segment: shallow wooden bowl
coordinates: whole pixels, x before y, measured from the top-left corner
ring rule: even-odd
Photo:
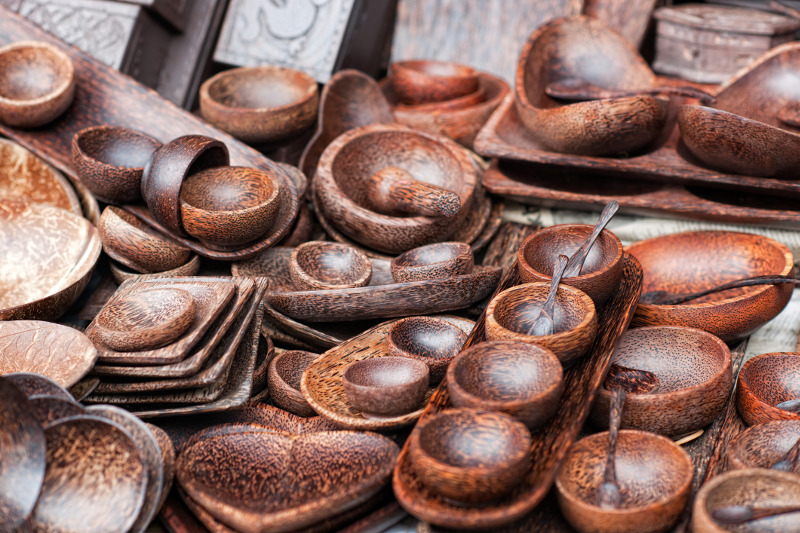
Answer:
[[[441,243],[434,243],[409,250],[392,259],[390,266],[392,277],[398,283],[431,279],[437,279],[466,274],[472,271],[474,266],[474,259],[470,244],[458,242],[443,242]]]
[[[273,402],[278,406],[296,415],[306,417],[315,416],[316,412],[312,409],[300,391],[300,381],[303,373],[310,363],[316,359],[319,355],[301,350],[292,350],[283,352],[275,356],[269,364],[268,373],[268,389]]]
[[[528,334],[538,316],[550,290],[549,283],[531,283],[512,287],[494,296],[487,307],[485,323],[487,340],[499,340],[520,341],[538,345],[553,352],[565,368],[571,365],[591,347],[598,330],[598,319],[594,304],[589,296],[574,287],[562,284],[558,287],[554,309],[554,334],[544,336],[535,336]]]
[[[354,247],[338,243],[322,241],[311,241],[300,245],[292,250],[289,266],[289,272],[292,281],[298,290],[322,290],[361,287],[368,285],[372,277],[373,269],[372,264],[366,255]]]
[[[316,118],[319,99],[317,83],[312,77],[298,70],[276,66],[261,66],[240,68],[223,71],[202,83],[199,94],[200,109],[204,118],[216,126],[243,141],[252,144],[273,143],[292,137],[313,125]]]
[[[596,433],[577,442],[570,447],[555,478],[559,506],[564,517],[577,531],[603,533],[652,533],[666,531],[679,519],[690,499],[693,470],[692,462],[685,451],[668,438],[643,431],[623,430],[619,433],[615,457],[616,475],[622,498],[621,505],[615,509],[605,509],[597,506],[597,492],[604,479],[608,432]]]
[[[139,131],[123,127],[102,125],[90,127],[77,132],[72,139],[71,148],[72,163],[82,183],[99,199],[107,203],[122,204],[141,200],[141,182],[144,169],[156,149],[161,146],[161,142],[154,138]]]
[[[74,66],[70,57],[58,48],[43,42],[25,41],[11,44],[0,48],[0,121],[12,127],[31,128],[41,126],[50,122],[62,114],[72,102],[75,92],[75,79]]]
[[[800,437],[800,420],[783,420],[763,423],[751,427],[733,438],[727,448],[727,464],[729,469],[764,468],[769,469],[777,462],[782,460]],[[800,473],[800,465],[796,465],[792,470],[795,474]]]
[[[563,254],[569,257],[582,246],[592,232],[595,226],[580,224],[561,224],[542,229],[529,236],[520,246],[517,259],[520,277],[523,282],[551,282],[552,273],[559,256]],[[590,296],[597,306],[602,306],[616,291],[622,276],[622,258],[624,250],[619,238],[609,230],[603,230],[589,252],[579,276],[562,278],[562,283],[578,288]]]
[[[625,90],[648,89],[655,85],[655,76],[643,59],[627,40],[597,19],[586,16],[575,16],[556,19],[538,28],[523,46],[516,71],[515,102],[519,116],[531,136],[542,146],[551,151],[591,156],[619,155],[639,151],[651,144],[660,134],[665,125],[668,112],[668,99],[649,96],[638,96],[588,101],[566,104],[547,95],[545,89],[550,83],[567,78],[579,79],[604,88]]]
[[[447,101],[470,94],[478,90],[479,86],[479,79],[478,74],[472,67],[452,62],[432,60],[406,60],[393,62],[389,67],[388,77],[394,91],[406,105],[414,105]]]
[[[657,326],[631,329],[624,333],[612,357],[612,362],[629,368],[652,372],[658,379],[658,387],[649,392],[638,394],[631,393],[626,396],[621,427],[627,429],[638,429],[673,437],[683,435],[705,427],[716,419],[728,402],[733,385],[730,349],[718,337],[698,329],[672,326]],[[590,415],[593,422],[603,428],[608,427],[611,393],[608,389],[600,387]]]
[[[736,526],[723,526],[714,521],[710,514],[716,509],[736,505],[761,508],[766,507],[800,506],[800,477],[792,473],[762,469],[747,469],[727,472],[712,479],[702,486],[695,497],[692,510],[692,531],[696,533],[723,533],[733,531],[745,533],[770,532],[788,533],[797,531],[800,514],[792,513],[763,519]]]
[[[524,423],[531,430],[538,428],[555,413],[563,390],[563,369],[557,357],[548,349],[527,343],[515,341],[491,341],[475,345],[460,353],[451,364],[447,372],[447,384],[451,400],[455,406],[505,412]]]
[[[626,250],[639,260],[644,270],[643,294],[655,290],[664,290],[678,294],[689,293],[714,287],[723,283],[752,276],[771,274],[790,275],[793,267],[793,255],[785,245],[763,236],[723,231],[697,231],[657,237],[632,244]],[[716,293],[680,305],[639,304],[632,322],[633,327],[652,325],[676,325],[702,329],[730,342],[749,336],[783,309],[790,299],[793,288],[789,283],[741,288]]]
[[[505,414],[491,411],[460,408],[445,411],[430,417],[417,425],[409,437],[408,446],[409,459],[420,480],[441,496],[458,502],[471,503],[489,502],[505,495],[524,479],[530,466],[529,450],[531,443],[530,432],[522,423]]]
[[[776,404],[789,400],[800,398],[800,354],[784,352],[762,354],[752,358],[745,363],[739,373],[736,390],[736,400],[739,413],[749,426],[777,420],[800,420],[800,414],[776,408]]]
[[[429,379],[429,370],[427,365],[419,360],[403,357],[386,356],[366,359],[349,365],[342,375],[344,390],[350,403],[366,417],[389,417],[408,413],[418,409],[428,389]]]
[[[389,354],[393,356],[410,358],[420,360],[428,366],[430,373],[430,384],[438,384],[444,376],[450,363],[460,350],[467,338],[467,334],[460,328],[451,322],[442,318],[422,316],[402,318],[391,325],[386,337],[386,341]]]
[[[216,167],[187,176],[180,191],[180,211],[184,230],[210,247],[227,247],[243,245],[259,238],[269,231],[276,219],[280,205],[280,187],[277,180],[265,172],[257,169],[242,167]]]

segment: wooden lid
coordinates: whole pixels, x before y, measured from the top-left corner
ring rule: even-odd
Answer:
[[[778,35],[792,32],[800,27],[800,20],[782,15],[754,9],[718,5],[698,4],[684,4],[678,6],[664,7],[654,11],[654,17],[660,21],[667,21],[693,27],[712,30],[725,31],[741,34],[764,35]]]

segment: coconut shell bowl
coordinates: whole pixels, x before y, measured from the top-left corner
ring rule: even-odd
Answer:
[[[275,404],[283,409],[299,416],[307,417],[316,415],[315,411],[311,408],[300,391],[300,382],[303,372],[313,360],[317,358],[317,354],[299,350],[291,350],[280,353],[273,358],[268,367],[268,388],[271,397]]]
[[[800,464],[787,455],[793,449],[800,438],[800,420],[779,420],[756,425],[749,428],[735,437],[727,447],[727,465],[730,470],[738,469],[757,468],[773,469],[800,473]]]
[[[660,291],[677,294],[690,293],[714,287],[727,282],[753,276],[772,274],[789,275],[793,268],[793,257],[787,246],[762,236],[735,232],[717,231],[699,231],[675,234],[649,239],[632,244],[626,250],[639,260],[644,270],[643,292]],[[729,343],[748,336],[774,317],[785,307],[791,297],[792,284],[775,284],[740,288],[719,292],[679,305],[638,304],[632,323],[633,327],[653,325],[677,325],[705,330]]]
[[[354,408],[362,412],[365,417],[372,418],[392,417],[412,412],[420,408],[429,384],[429,373],[428,366],[420,360],[405,357],[385,356],[366,359],[349,365],[343,373],[343,386],[348,399]]]
[[[669,99],[641,95],[586,101],[567,104],[548,95],[546,89],[549,84],[567,79],[578,80],[607,89],[630,90],[647,90],[655,85],[657,79],[645,62],[626,40],[599,20],[586,16],[577,16],[555,19],[536,30],[522,48],[516,72],[515,102],[518,113],[529,134],[543,147],[550,151],[592,156],[607,156],[643,150],[659,136],[666,123]]]
[[[420,360],[428,366],[430,373],[430,382],[434,384],[439,383],[445,375],[448,367],[467,339],[467,335],[461,328],[442,318],[422,316],[404,318],[393,323],[388,332],[386,339],[389,354],[393,356],[404,357]]]
[[[355,248],[344,244],[321,241],[312,241],[301,244],[292,251],[289,266],[290,278],[298,290],[323,290],[362,287],[368,285],[372,277],[373,269],[372,264],[367,256]]]
[[[783,352],[762,354],[752,358],[743,365],[738,377],[736,392],[736,402],[739,413],[749,426],[777,420],[800,420],[800,413],[788,406],[776,407],[779,404],[800,398],[800,354]]]

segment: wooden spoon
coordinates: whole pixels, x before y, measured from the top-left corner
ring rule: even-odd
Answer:
[[[645,95],[666,95],[685,96],[698,99],[702,103],[709,103],[715,100],[715,96],[697,88],[689,86],[658,86],[647,89],[629,90],[612,89],[599,86],[578,78],[569,78],[549,83],[545,88],[545,92],[548,96],[562,100],[577,101],[597,100]]]
[[[795,412],[796,413],[800,412],[800,399],[791,399],[779,403],[775,405],[776,408],[791,412]]]
[[[552,335],[554,331],[554,319],[553,312],[558,288],[568,262],[567,255],[559,255],[557,264],[553,272],[550,290],[537,318],[534,322],[528,334],[538,336]]]
[[[461,209],[461,200],[458,194],[445,188],[418,180],[406,170],[395,166],[388,166],[373,174],[367,194],[369,200],[375,208],[390,213],[397,211],[416,215],[450,217],[459,213]]]
[[[740,524],[776,515],[800,512],[800,506],[764,507],[751,507],[739,505],[732,505],[713,510],[711,513],[712,518],[719,523],[724,524]]]
[[[608,509],[615,509],[620,506],[622,498],[619,486],[617,481],[615,467],[615,455],[622,414],[626,393],[622,387],[616,387],[611,394],[609,430],[609,439],[608,443],[606,465],[603,482],[600,486],[597,492],[597,503],[601,508]]]
[[[578,276],[592,247],[603,230],[619,209],[619,203],[613,200],[606,204],[602,211],[595,227],[587,240],[572,255],[569,259],[564,275],[565,278]]]
[[[674,305],[687,302],[710,294],[730,289],[743,287],[784,283],[788,283],[800,285],[800,280],[792,276],[776,275],[762,275],[733,281],[719,285],[715,287],[692,293],[677,294],[662,290],[655,290],[646,292],[640,297],[639,302],[643,304],[666,305]]]
[[[620,387],[629,393],[641,394],[651,392],[659,386],[659,378],[653,373],[645,370],[633,369],[613,363],[604,382],[604,387],[608,390],[613,390]]]
[[[771,469],[789,472],[793,471],[798,459],[800,455],[800,437],[781,459],[774,463],[770,468]]]

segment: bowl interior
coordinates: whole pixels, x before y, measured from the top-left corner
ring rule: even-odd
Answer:
[[[313,360],[318,356],[312,353],[296,350],[293,351],[285,352],[275,358],[275,369],[278,375],[288,386],[296,390],[300,391],[300,382],[304,371]]]
[[[587,225],[563,225],[544,229],[532,235],[525,245],[524,252],[524,258],[535,272],[551,277],[559,255],[563,254],[569,257],[583,245],[593,231],[593,226]],[[612,265],[620,255],[620,243],[611,232],[604,230],[590,250],[579,275],[584,276],[604,269]]]
[[[44,97],[58,89],[62,85],[68,81],[71,70],[64,62],[64,58],[47,48],[31,46],[12,49],[0,54],[0,96],[8,99],[21,101],[32,100]]]
[[[454,259],[466,253],[472,251],[467,243],[450,242],[444,243],[434,243],[416,248],[402,254],[395,259],[394,264],[401,267],[409,267],[426,266],[444,262]]]
[[[528,334],[540,312],[549,292],[549,284],[533,284],[499,296],[494,309],[494,318],[500,326],[517,333]],[[554,334],[571,330],[577,327],[585,321],[590,311],[589,305],[574,292],[562,285],[558,289],[553,312],[554,326]]]
[[[275,193],[275,186],[271,178],[259,170],[243,167],[216,167],[190,175],[184,180],[180,193],[180,199],[191,206],[202,210],[222,212],[238,211],[260,207],[272,199]]]
[[[92,128],[82,133],[78,139],[78,146],[84,154],[93,159],[117,167],[142,169],[152,157],[154,151],[160,146],[159,142],[152,138],[139,132],[125,128],[110,127]]]
[[[298,265],[304,272],[322,282],[343,285],[354,283],[362,279],[365,273],[371,266],[369,260],[361,253],[353,247],[336,243],[315,242],[311,244],[298,246],[296,256]]]
[[[793,354],[772,354],[753,360],[742,372],[742,378],[756,396],[762,401],[773,406],[784,401],[800,398],[800,356]]]
[[[265,109],[283,107],[298,103],[308,97],[311,89],[310,77],[301,72],[289,69],[275,68],[262,69],[258,68],[232,70],[229,74],[218,77],[208,88],[210,98],[228,107],[254,109]]]
[[[797,441],[800,436],[800,420],[780,420],[756,425],[751,427],[731,441],[729,448],[729,453],[740,460],[748,467],[771,468],[777,461],[781,460]],[[793,471],[797,472],[797,467]]]
[[[443,319],[439,319],[428,317],[413,317],[398,321],[390,331],[391,340],[401,351],[418,357],[434,359],[448,358],[455,356],[467,338],[467,334],[460,328]]]
[[[345,371],[343,376],[345,380],[357,386],[371,388],[403,387],[417,382],[429,374],[428,367],[422,362],[412,359],[400,357],[377,357],[363,360],[352,364]]]
[[[186,312],[188,307],[193,306],[193,297],[189,292],[182,289],[172,288],[163,288],[159,289],[140,290],[105,306],[96,317],[96,323],[105,329],[122,332],[127,331],[134,331],[158,327],[179,320]]]
[[[781,472],[759,469],[732,473],[709,490],[705,497],[704,505],[706,512],[710,513],[714,510],[732,505],[740,505],[758,507],[771,507],[794,506],[800,505],[800,480],[795,476]],[[730,526],[732,531],[753,532],[764,531],[763,526],[767,524],[771,526],[766,531],[794,531],[797,527],[797,514],[788,514],[747,524],[734,528]]]

